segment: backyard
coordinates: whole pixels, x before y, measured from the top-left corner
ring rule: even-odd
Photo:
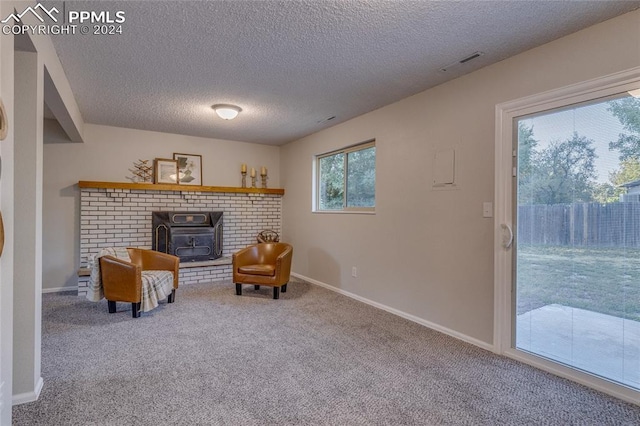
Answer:
[[[520,244],[518,248],[517,277],[518,292],[517,305],[518,315],[549,304],[558,304],[592,311],[631,320],[640,321],[640,249],[617,248],[528,245]]]

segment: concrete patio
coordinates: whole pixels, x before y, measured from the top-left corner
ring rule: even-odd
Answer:
[[[534,353],[559,362],[640,390],[640,322],[625,319],[581,309],[555,304],[550,304],[517,316],[517,348]]]

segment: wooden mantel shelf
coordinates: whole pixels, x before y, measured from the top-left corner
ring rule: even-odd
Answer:
[[[284,195],[284,189],[278,188],[250,188],[230,187],[208,186],[183,185],[171,184],[132,183],[119,182],[78,181],[78,188],[91,188],[124,189],[162,191],[202,192],[233,193],[262,194],[269,194]]]

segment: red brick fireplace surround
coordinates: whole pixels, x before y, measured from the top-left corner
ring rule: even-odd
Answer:
[[[87,269],[89,257],[97,253],[101,248],[114,246],[152,248],[152,211],[224,211],[223,237],[223,257],[212,261],[198,262],[183,262],[180,266],[180,284],[218,281],[231,279],[231,254],[238,250],[256,242],[256,236],[261,230],[270,229],[281,232],[281,213],[283,189],[265,189],[130,183],[93,182],[80,181],[78,185],[81,193],[80,218],[80,255],[81,267],[78,280],[78,296],[86,295],[88,280]]]

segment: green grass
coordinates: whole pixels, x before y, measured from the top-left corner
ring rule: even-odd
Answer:
[[[518,295],[517,302],[517,310],[519,314],[550,304],[560,304],[633,320],[640,321],[640,249],[541,246],[521,245],[518,249],[517,276]]]

